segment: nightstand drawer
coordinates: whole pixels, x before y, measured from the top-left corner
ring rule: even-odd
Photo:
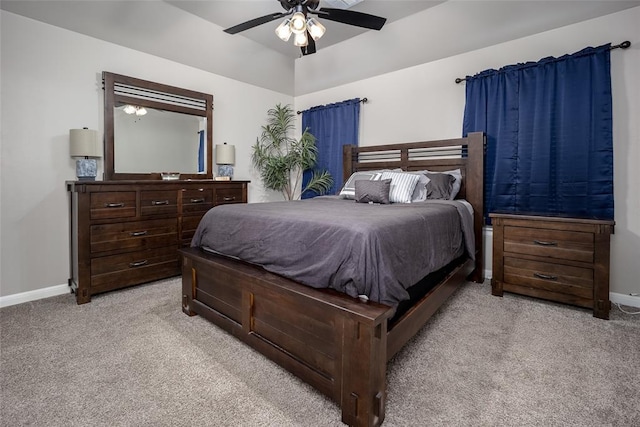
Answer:
[[[240,186],[236,188],[231,187],[227,188],[215,188],[215,205],[225,204],[232,203],[244,203],[246,202],[243,197],[243,190]]]
[[[516,253],[547,257],[564,260],[571,260],[589,263],[592,263],[594,258],[594,248],[593,233],[535,228],[508,226],[504,226],[504,247],[503,249],[505,253]]]
[[[164,215],[177,215],[177,191],[161,191],[141,191],[141,216]]]
[[[91,226],[91,238],[90,236],[91,253],[97,253],[111,251],[127,251],[147,249],[175,244],[177,240],[177,218],[171,218],[169,219],[162,219],[132,222],[97,225]]]
[[[539,289],[554,292],[578,296],[584,298],[593,298],[593,270],[589,268],[584,268],[546,262],[541,262],[516,258],[505,256],[504,261],[504,282],[513,285]]]
[[[137,200],[135,191],[114,191],[110,192],[92,192],[90,198],[90,220],[120,218],[131,218],[136,216],[136,204]]]

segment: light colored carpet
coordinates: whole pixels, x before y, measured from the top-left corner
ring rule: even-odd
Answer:
[[[71,426],[341,426],[339,407],[310,387],[201,317],[188,317],[180,311],[180,282],[177,278],[92,297],[92,302],[78,307],[72,294],[0,309],[1,397],[0,425]],[[614,307],[609,321],[592,318],[590,311],[510,294],[502,298],[490,296],[490,285],[469,284],[461,288],[389,364],[386,426],[640,426],[640,317],[624,314]]]

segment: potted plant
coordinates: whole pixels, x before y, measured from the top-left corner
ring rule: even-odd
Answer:
[[[305,192],[310,190],[320,194],[324,194],[332,187],[333,179],[328,170],[314,171],[310,180],[298,195],[295,191],[301,183],[303,172],[315,167],[317,155],[316,139],[306,128],[298,141],[290,135],[294,129],[294,113],[290,105],[278,104],[268,111],[267,125],[262,126],[262,133],[252,148],[252,164],[260,173],[263,182],[266,188],[281,192],[286,200],[293,200],[299,198]]]

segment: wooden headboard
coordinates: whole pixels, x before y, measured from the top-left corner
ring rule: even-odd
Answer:
[[[484,189],[483,185],[484,171],[485,135],[481,132],[475,132],[463,138],[361,147],[350,145],[343,146],[343,181],[347,180],[353,172],[371,170],[400,168],[406,171],[417,171],[422,170],[443,171],[455,169],[461,169],[462,183],[460,191],[455,198],[467,200],[473,207],[476,253],[476,268],[473,275],[473,281],[481,282],[483,278],[483,253],[482,230],[484,222]]]

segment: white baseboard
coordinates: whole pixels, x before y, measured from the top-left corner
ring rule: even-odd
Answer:
[[[41,289],[0,297],[0,308],[37,300],[54,296],[70,293],[70,289],[68,284],[61,284]],[[640,297],[611,292],[610,295],[610,301],[613,303],[618,303],[627,306],[640,308]],[[485,280],[491,280],[491,269],[485,269]]]
[[[610,301],[613,303],[618,303],[622,305],[633,307],[640,308],[640,296],[632,296],[627,294],[623,294],[611,292],[610,295]]]
[[[70,289],[68,284],[62,284],[41,289],[14,294],[0,297],[0,308],[14,305],[59,295],[70,293]]]

